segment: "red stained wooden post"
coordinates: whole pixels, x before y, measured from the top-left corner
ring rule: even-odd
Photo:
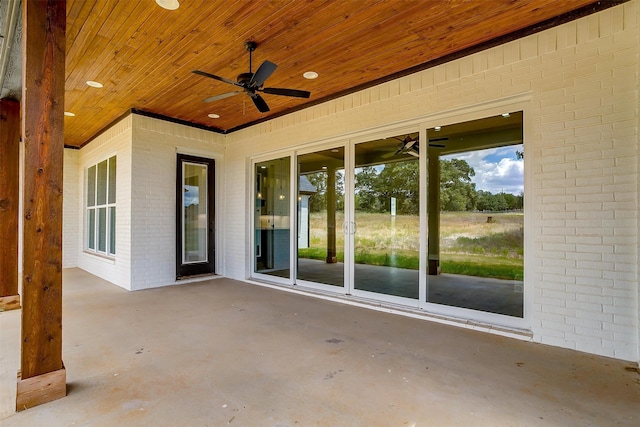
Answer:
[[[24,195],[23,215],[24,219],[22,329],[21,369],[17,393],[17,411],[62,397],[66,395],[66,376],[62,360],[62,198],[64,142],[63,133],[65,78],[65,52],[66,0],[23,0],[23,50],[22,135],[25,146]]]
[[[0,246],[0,312],[20,308],[20,298],[18,294],[18,229],[19,185],[19,150],[20,128],[20,104],[14,100],[4,99],[0,101],[0,242],[3,242]]]

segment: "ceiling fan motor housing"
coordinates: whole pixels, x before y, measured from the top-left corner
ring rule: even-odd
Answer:
[[[248,84],[251,80],[254,74],[255,73],[242,73],[237,76],[237,83],[242,84],[240,85]]]

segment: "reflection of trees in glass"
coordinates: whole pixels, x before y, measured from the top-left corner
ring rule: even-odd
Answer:
[[[419,163],[415,161],[389,163],[378,166],[368,166],[356,169],[355,180],[355,207],[357,211],[377,213],[390,212],[390,199],[393,197],[397,199],[398,214],[411,215],[419,215]],[[465,160],[457,159],[440,160],[440,199],[442,211],[495,211],[518,210],[523,208],[523,194],[516,195],[502,192],[496,194],[486,191],[476,190],[471,178],[475,175],[475,170]],[[322,181],[309,180],[324,193],[326,178]],[[323,204],[318,204],[315,212],[325,209]]]
[[[320,212],[326,210],[327,175],[327,171],[325,171],[304,175],[315,188],[316,192],[309,197],[309,212]],[[344,170],[336,170],[336,210],[341,212],[344,208]]]
[[[415,215],[419,214],[419,163],[415,161],[404,162],[389,163],[379,167],[368,166],[358,169],[355,176],[356,189],[355,198],[355,209],[363,212],[390,212],[390,201],[393,196],[397,201],[397,214]]]
[[[449,160],[440,160],[440,196],[441,210],[446,211],[466,211],[475,209],[476,195],[475,184],[471,182],[471,177],[475,176],[475,171],[465,160],[457,159],[451,159]]]

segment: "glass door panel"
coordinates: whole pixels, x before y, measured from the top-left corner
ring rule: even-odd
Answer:
[[[428,129],[428,217],[428,279],[427,302],[520,318],[524,317],[524,171],[523,112],[517,111],[485,118]]]
[[[354,289],[414,299],[419,298],[419,249],[420,245],[419,220],[419,160],[418,133],[412,133],[363,143],[355,145],[354,220],[355,224],[350,224],[350,232],[354,234]]]
[[[344,287],[344,234],[342,226],[344,222],[344,148],[341,147],[298,156],[298,189],[297,198],[298,202],[297,235],[297,279],[341,287]]]
[[[285,157],[277,159],[256,163],[254,171],[255,177],[254,242],[254,272],[274,276],[286,278],[290,278],[290,157]]]
[[[215,264],[215,227],[214,204],[214,160],[186,155],[178,154],[177,159],[176,214],[176,259],[177,277],[184,277],[202,274],[209,274],[214,272]]]
[[[207,164],[198,164],[183,162],[183,186],[184,190],[183,194],[182,213],[182,235],[183,239],[182,252],[182,264],[202,262],[207,261],[207,233],[208,229],[207,218],[207,202],[200,203],[200,194],[205,200],[207,192]]]

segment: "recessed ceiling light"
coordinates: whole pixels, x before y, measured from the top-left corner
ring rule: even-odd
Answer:
[[[208,117],[213,119],[217,119],[220,118],[220,115],[213,113],[209,114],[208,113]]]
[[[325,166],[324,164],[322,167],[323,170],[326,170],[327,168],[326,164]]]
[[[71,112],[65,111],[64,114],[64,116],[70,117],[74,117],[76,116],[75,114]]]
[[[312,71],[308,71],[303,74],[303,76],[304,78],[309,79],[315,79],[319,76],[317,72]]]
[[[441,130],[441,126],[437,126],[434,128],[436,131],[440,131]]]
[[[86,84],[91,87],[96,88],[103,88],[103,84],[100,83],[100,82],[89,80],[90,81],[86,81]]]
[[[505,118],[510,116],[510,113],[504,113],[503,112],[502,117],[506,117]]]
[[[337,149],[332,149],[331,152],[334,153],[338,153],[339,151],[339,149],[335,148]]]
[[[178,0],[155,0],[158,5],[163,8],[169,10],[176,10],[179,6],[180,5]]]

